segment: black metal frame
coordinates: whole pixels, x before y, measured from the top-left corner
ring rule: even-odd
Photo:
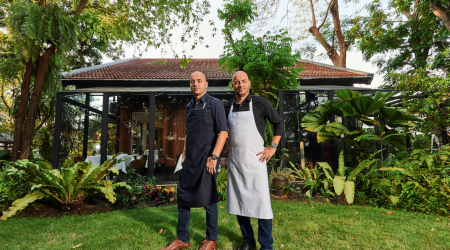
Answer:
[[[61,131],[61,126],[60,128],[62,117],[62,99],[64,94],[60,92],[57,93],[56,109],[55,122],[54,139],[53,143],[52,160],[52,166],[54,169],[58,168],[59,152],[60,137]]]
[[[156,111],[156,97],[154,92],[150,92],[152,93],[149,93],[149,128],[148,134],[149,138],[149,151],[147,161],[148,159],[148,169],[147,173],[149,177],[153,176],[155,168],[154,164],[155,160],[154,157],[155,143],[154,145],[155,137],[155,133]]]

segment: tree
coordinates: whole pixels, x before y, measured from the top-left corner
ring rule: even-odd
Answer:
[[[292,48],[292,39],[287,36],[287,31],[272,35],[268,33],[262,37],[256,38],[248,32],[240,39],[233,38],[233,34],[237,31],[243,31],[245,25],[250,23],[256,17],[255,8],[248,0],[234,0],[226,2],[224,9],[218,11],[219,18],[226,22],[222,31],[226,40],[224,51],[220,57],[219,64],[223,69],[229,72],[238,71],[245,71],[252,83],[250,90],[252,94],[266,97],[271,102],[274,107],[278,107],[278,102],[277,89],[293,89],[299,85],[298,79],[303,69],[297,64],[300,57],[299,53],[293,53]],[[266,143],[271,141],[273,133],[270,125],[266,127],[265,135]]]
[[[298,11],[288,24],[282,28],[291,32],[301,30],[300,26],[303,24],[308,25],[308,32],[315,37],[320,44],[326,51],[327,56],[335,66],[346,67],[346,57],[350,44],[347,40],[343,31],[343,23],[341,22],[339,10],[339,0],[323,1],[315,1],[311,0],[295,1],[292,4],[291,1],[273,0],[268,1],[258,0],[254,1],[258,7],[259,13],[265,17],[260,19],[265,25],[276,17],[276,12],[282,12],[286,11],[282,19],[289,19],[289,12],[293,12],[291,8],[297,9]],[[311,48],[314,46],[307,46],[306,51],[311,51],[313,55],[317,48]],[[285,3],[289,6],[285,9],[280,8],[281,3]],[[305,13],[308,8],[311,13],[310,16]],[[331,14],[332,23],[331,24],[328,18],[329,14]],[[322,17],[322,22],[318,22],[318,17]],[[321,6],[325,10],[319,12]]]
[[[450,63],[450,58],[446,57],[443,53],[450,45],[449,37],[450,33],[445,27],[442,21],[433,14],[429,5],[429,1],[409,0],[393,1],[385,8],[379,0],[373,0],[370,4],[366,6],[369,16],[354,17],[349,21],[353,26],[349,33],[350,42],[355,43],[362,52],[365,60],[370,60],[375,57],[373,62],[377,65],[381,73],[386,73],[386,79],[389,80],[389,73],[394,73],[411,72],[417,69],[429,67],[434,70],[448,70]],[[392,84],[386,86],[392,88]]]
[[[401,105],[406,108],[412,113],[417,114],[425,118],[426,122],[418,123],[417,124],[416,130],[426,135],[435,134],[440,138],[442,134],[442,143],[449,143],[446,140],[447,129],[450,125],[450,78],[433,76],[427,71],[423,69],[419,69],[411,74],[392,74],[391,77],[396,88],[396,90],[402,92],[402,100]]]
[[[448,30],[450,31],[450,2],[445,0],[431,0],[427,1],[420,1],[421,3],[425,3],[429,2],[431,9],[436,16],[442,20]]]
[[[36,126],[36,119],[43,92],[54,92],[60,84],[60,72],[65,64],[65,56],[77,46],[77,40],[86,41],[90,38],[98,39],[103,38],[114,44],[118,42],[126,42],[139,45],[159,47],[163,44],[170,44],[172,35],[169,30],[176,26],[184,25],[187,37],[194,37],[200,41],[203,37],[198,37],[198,26],[204,15],[208,13],[209,4],[207,0],[147,1],[142,0],[134,1],[127,0],[123,1],[91,0],[69,1],[65,0],[54,2],[43,0],[34,1],[6,0],[0,0],[0,35],[6,38],[8,45],[1,49],[0,74],[2,82],[15,80],[21,82],[20,98],[15,119],[13,160],[27,158]],[[79,29],[84,25],[85,29]]]
[[[256,15],[254,8],[248,0],[235,0],[231,3],[225,4],[223,11],[219,9],[219,18],[225,22],[225,26],[222,31],[226,39],[227,43],[224,48],[224,51],[220,57],[219,64],[221,67],[229,72],[241,70],[246,72],[252,82],[251,91],[254,94],[263,96],[269,99],[274,106],[277,106],[277,89],[293,89],[299,85],[297,78],[299,78],[302,70],[298,65],[298,61],[300,57],[299,53],[293,53],[292,48],[292,39],[287,36],[287,32],[272,35],[268,33],[262,37],[256,38],[248,32],[240,39],[233,38],[233,34],[236,30],[241,31],[245,25],[252,21]]]

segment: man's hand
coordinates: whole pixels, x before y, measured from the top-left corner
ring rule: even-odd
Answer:
[[[216,173],[216,168],[217,160],[213,160],[212,157],[208,157],[207,160],[206,168],[208,173],[212,175]]]
[[[182,154],[181,166],[183,166],[185,159],[185,154]]]
[[[257,156],[260,155],[262,155],[259,160],[261,162],[268,162],[274,154],[276,152],[276,148],[272,148],[271,146],[264,148],[264,151],[258,153]]]

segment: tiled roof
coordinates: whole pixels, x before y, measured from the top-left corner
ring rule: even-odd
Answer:
[[[204,73],[208,79],[232,79],[232,74],[222,71],[218,63],[219,59],[194,59],[183,69],[179,68],[181,59],[140,59],[129,60],[122,62],[106,64],[104,66],[100,65],[74,71],[70,75],[65,72],[64,79],[189,79],[190,75],[193,71],[200,71]],[[302,60],[298,63],[305,69],[300,75],[304,78],[321,78],[344,77],[361,77],[368,76],[369,73],[355,71],[329,65]],[[164,60],[168,60],[164,65],[159,64]],[[156,65],[152,65],[155,61]]]

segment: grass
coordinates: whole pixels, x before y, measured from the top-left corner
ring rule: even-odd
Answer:
[[[450,219],[445,217],[398,211],[388,214],[388,210],[369,207],[329,205],[324,204],[290,203],[277,201],[272,201],[274,215],[273,232],[275,249],[450,249]],[[79,216],[56,218],[13,218],[0,222],[0,249],[69,249],[82,243],[77,249],[158,249],[163,247],[176,237],[177,206],[138,209],[86,216]],[[219,249],[236,249],[242,240],[235,216],[228,214],[225,208],[219,208]],[[191,217],[191,249],[198,249],[205,238],[205,213],[203,209],[193,209]],[[256,229],[256,218],[251,221]],[[219,206],[226,206],[226,202],[220,202]],[[157,233],[163,228],[162,234]]]

